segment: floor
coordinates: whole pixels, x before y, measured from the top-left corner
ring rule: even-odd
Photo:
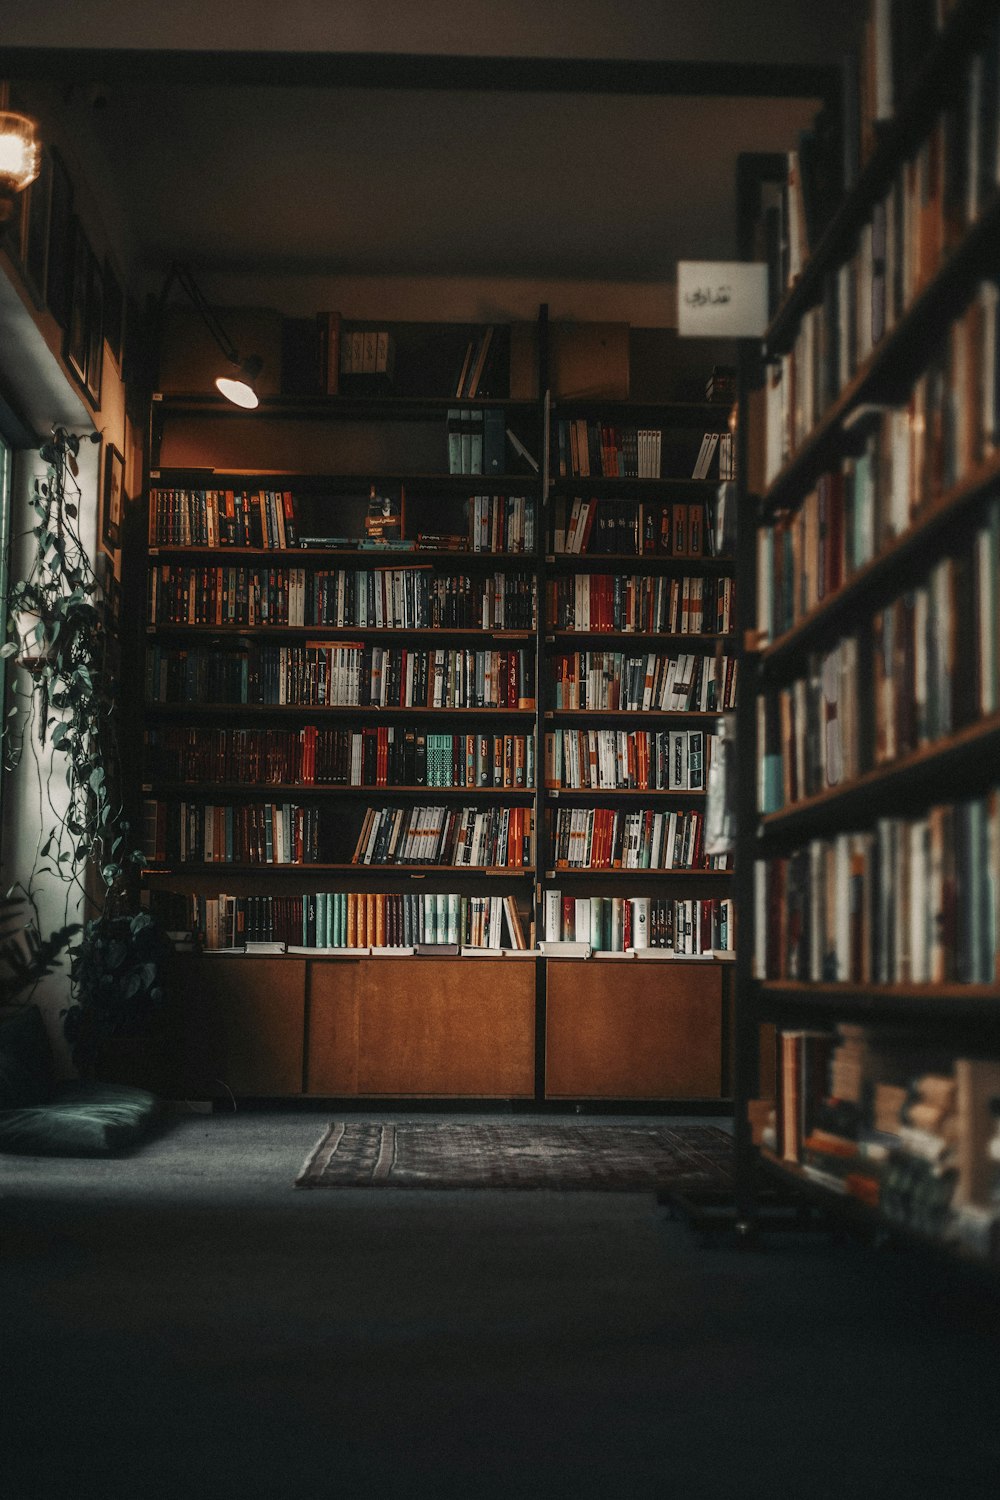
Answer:
[[[655,1497],[666,1500],[724,1496],[976,1499],[1000,1494],[999,1329],[995,1292],[928,1261],[817,1236],[785,1236],[761,1249],[705,1248],[647,1194],[292,1190],[292,1179],[328,1119],[325,1113],[249,1111],[178,1117],[130,1157],[112,1162],[0,1158],[0,1494],[7,1500],[143,1497],[473,1497]]]

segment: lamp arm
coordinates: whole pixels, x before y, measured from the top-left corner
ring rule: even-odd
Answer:
[[[176,262],[172,265],[163,287],[160,298],[161,328],[168,295],[172,285],[176,282],[191,301],[223,355],[231,363],[238,366],[241,357],[217,315],[195,282],[188,268]]]

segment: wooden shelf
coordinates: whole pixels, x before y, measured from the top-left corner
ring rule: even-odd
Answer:
[[[587,571],[590,564],[599,570],[637,571],[647,568],[669,575],[687,573],[721,575],[725,576],[734,571],[736,563],[733,557],[693,556],[666,554],[559,553],[545,553],[546,566],[557,571]]]
[[[869,823],[890,809],[882,797],[917,793],[924,788],[937,802],[942,797],[942,777],[960,775],[970,769],[989,751],[1000,752],[1000,717],[998,713],[956,732],[945,739],[923,747],[891,763],[870,769],[852,782],[809,797],[760,818],[760,825],[766,835],[788,835],[819,826],[834,819],[842,825],[847,821]],[[996,760],[983,773],[995,775]]]
[[[294,875],[299,877],[333,873],[388,877],[396,875],[445,876],[457,875],[479,877],[521,879],[535,874],[535,867],[527,865],[517,868],[415,864],[367,864],[310,862],[281,864],[260,862],[246,864],[219,862],[184,862],[167,865],[147,864],[140,873],[150,878],[185,877],[217,872],[223,880],[230,875],[256,875],[268,877]]]
[[[278,797],[289,799],[326,797],[386,801],[399,796],[408,800],[417,797],[427,801],[442,796],[448,798],[464,797],[472,799],[534,799],[535,787],[396,785],[350,785],[335,783],[230,783],[219,781],[182,781],[174,779],[152,777],[143,787],[144,791],[157,790],[179,796],[188,795],[189,800],[207,801],[217,797],[238,797],[269,800]]]
[[[882,1020],[920,1019],[923,1024],[935,1020],[948,1025],[971,1025],[977,1028],[988,1027],[990,1034],[1000,1031],[1000,983],[993,985],[948,983],[940,984],[907,984],[811,983],[793,980],[767,980],[757,982],[758,1007],[765,1014],[793,1013],[839,1018]]]
[[[704,721],[715,721],[727,710],[673,710],[651,709],[633,710],[584,708],[580,709],[556,709],[544,711],[545,721],[610,719],[627,723],[644,720],[665,721],[691,720]]]
[[[220,716],[251,719],[290,718],[345,718],[351,721],[363,721],[369,718],[438,719],[455,717],[460,719],[501,718],[534,721],[535,710],[531,708],[454,708],[402,707],[387,705],[332,705],[199,703],[195,704],[154,702],[144,704],[144,714],[172,718],[212,718]]]
[[[628,868],[557,867],[545,869],[545,879],[560,881],[567,877],[590,877],[633,880],[650,878],[659,879],[683,879],[687,881],[709,879],[715,881],[730,879],[733,872],[695,868]]]
[[[919,514],[910,528],[887,545],[880,554],[862,567],[833,594],[816,605],[812,610],[759,652],[764,670],[771,669],[811,646],[817,638],[843,628],[845,621],[855,622],[858,603],[862,601],[873,610],[894,597],[899,588],[898,575],[909,563],[923,564],[928,542],[936,539],[966,511],[993,491],[1000,478],[1000,457],[1000,452],[982,464]]]
[[[706,789],[628,788],[586,787],[545,788],[547,797],[556,800],[617,798],[660,799],[705,799]]]
[[[552,630],[547,628],[545,632],[545,643],[566,643],[574,641],[618,642],[625,643],[648,641],[691,643],[710,643],[730,641],[735,646],[736,638],[733,633],[687,633],[653,632]]]
[[[146,626],[146,636],[176,635],[225,636],[272,636],[330,640],[366,638],[381,640],[388,638],[415,637],[437,640],[452,638],[486,640],[507,639],[527,642],[535,640],[535,632],[529,629],[448,627],[367,627],[312,625],[284,625],[265,623],[212,625],[163,622]]]
[[[356,565],[366,564],[374,568],[427,567],[446,564],[458,571],[467,564],[482,566],[516,565],[532,569],[538,564],[535,554],[527,552],[495,552],[416,548],[412,549],[329,548],[309,547],[264,548],[164,543],[151,543],[148,550],[149,557],[194,558],[215,565],[224,558],[226,565],[238,565],[244,560],[250,563],[265,559],[272,563],[302,565],[310,563],[327,567],[336,559]]]

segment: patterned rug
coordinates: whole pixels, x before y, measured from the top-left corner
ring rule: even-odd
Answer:
[[[294,1186],[303,1187],[379,1187],[449,1189],[474,1188],[621,1191],[658,1190],[683,1186],[727,1185],[733,1138],[716,1126],[564,1124],[525,1120],[497,1122],[420,1121],[398,1122],[335,1121],[308,1155]]]

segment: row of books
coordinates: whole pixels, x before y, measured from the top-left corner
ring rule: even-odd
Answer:
[[[480,408],[452,408],[448,410],[446,431],[447,443],[448,473],[455,475],[494,475],[506,472],[506,445],[508,434],[504,409],[495,407]]]
[[[371,865],[411,864],[469,868],[529,868],[534,866],[534,821],[530,807],[459,808],[424,806],[368,808],[350,862]]]
[[[1000,675],[998,671],[998,643],[1000,639],[1000,501],[991,506],[991,525],[977,530],[968,548],[933,565],[927,579],[874,614],[872,628],[873,670],[872,674],[873,764],[886,764],[936,742],[1000,708]]]
[[[640,655],[608,651],[563,653],[552,658],[555,709],[636,712],[667,711],[714,711],[735,708],[738,667],[738,658],[721,652],[714,655],[687,653],[671,654],[650,652]]]
[[[255,492],[224,489],[152,488],[149,495],[148,540],[150,545],[188,545],[210,547],[281,548],[297,546],[298,525],[292,491],[260,490]]]
[[[237,804],[155,798],[142,800],[142,852],[147,862],[159,865],[203,863],[290,865],[329,862],[329,849],[325,841],[325,817],[316,806],[304,807],[288,802],[248,801]]]
[[[1000,1167],[993,1148],[996,1136],[995,1100],[1000,1096],[1000,1065],[995,1060],[950,1055],[911,1034],[840,1024],[832,1031],[783,1029],[777,1033],[775,1120],[763,1139],[783,1160],[796,1164],[809,1178],[833,1192],[858,1199],[909,1230],[947,1243],[962,1253],[990,1259],[1000,1258]]]
[[[534,738],[525,735],[443,734],[389,725],[359,729],[310,727],[296,729],[148,728],[144,733],[144,773],[146,781],[167,780],[201,783],[239,783],[255,787],[279,785],[534,787]]]
[[[254,934],[286,951],[329,950],[412,949],[417,945],[450,947],[456,945],[499,950],[504,946],[519,950],[528,948],[515,897],[471,895],[320,891],[289,897],[191,896],[191,929],[207,951],[239,949],[255,944]]]
[[[734,907],[730,898],[679,899],[617,896],[572,896],[555,889],[546,889],[542,913],[546,942],[580,942],[588,944],[594,952],[622,952],[649,947],[672,952],[680,956],[701,956],[716,952],[732,952],[734,947]]]
[[[879,449],[880,434],[872,434],[862,455],[845,460],[840,472],[825,475],[794,512],[780,512],[772,526],[758,530],[757,555],[758,599],[757,625],[760,641],[774,640],[806,618],[894,540],[920,519],[901,513],[896,524],[882,525],[883,502],[892,492],[884,487],[888,458]],[[995,550],[1000,502],[995,495],[980,502],[970,514],[973,536],[968,544],[959,532],[949,549],[959,570],[968,573],[980,599],[983,620],[987,622],[995,608]]]
[[[833,500],[851,517],[833,541],[834,548],[846,556],[830,558],[831,567],[841,566],[842,577],[880,553],[892,539],[904,533],[924,511],[996,452],[1000,435],[1000,340],[998,334],[1000,291],[994,281],[981,281],[961,315],[951,322],[946,337],[929,350],[927,362],[907,398],[886,406],[861,410],[861,453],[841,461],[840,482],[853,493]],[[767,441],[772,463],[787,455],[787,445],[773,424],[788,420],[784,404],[790,392],[798,390],[798,367],[788,366],[788,379],[769,378]],[[801,414],[802,432],[810,430],[809,410]]]
[[[536,546],[536,512],[535,501],[532,497],[492,495],[472,496],[468,502],[469,544],[472,551],[478,553],[534,553]]]
[[[836,786],[854,781],[866,764],[860,753],[858,703],[859,680],[857,639],[851,637],[841,640],[833,650],[809,656],[808,674],[781,688],[763,692],[756,699],[758,767],[757,811],[765,815]]]
[[[556,496],[552,500],[549,542],[552,552],[557,555],[594,553],[627,556],[696,557],[721,555],[721,540],[717,520],[718,505],[714,502],[645,502],[591,497],[587,498]]]
[[[278,646],[243,639],[224,653],[210,647],[180,648],[158,643],[147,645],[145,667],[146,699],[155,703],[216,703],[312,706],[367,706],[441,709],[535,709],[535,653],[525,650],[412,649],[357,642]]]
[[[756,862],[755,870],[756,974],[760,978],[823,982],[935,984],[945,982],[995,984],[1000,978],[1000,794],[994,789],[982,797],[932,807],[924,817],[879,817],[872,829],[813,840],[790,854]]]
[[[662,429],[618,424],[594,419],[574,418],[557,420],[552,429],[552,468],[559,477],[616,477],[661,478],[663,438]]]
[[[240,565],[211,567],[162,563],[149,570],[148,619],[155,624],[229,625],[397,629],[430,628],[533,629],[535,622],[535,588],[531,573],[505,572],[473,578],[466,574],[437,574],[428,567],[311,569],[297,568],[259,568]]]
[[[666,811],[649,808],[633,810],[618,808],[574,808],[562,806],[545,809],[548,844],[555,868],[597,871],[609,869],[727,869],[729,856],[704,854],[704,815],[696,811]]]
[[[394,334],[388,329],[341,329],[339,336],[339,370],[341,377],[364,376],[391,382],[395,371],[396,349]]]
[[[656,632],[674,634],[728,634],[734,627],[734,582],[728,577],[683,576],[674,578],[632,574],[579,573],[546,580],[546,620],[550,628],[589,633],[606,632]]]
[[[601,729],[563,729],[547,732],[544,737],[544,775],[546,788],[625,790],[703,791],[718,736],[699,730],[679,730],[654,732]]]
[[[1000,501],[996,497],[984,507],[982,524],[953,539],[954,554],[939,558],[924,579],[874,613],[869,626],[858,636],[845,637],[832,652],[810,655],[806,676],[758,698],[759,811],[767,812],[854,779],[869,768],[891,764],[1000,710]],[[870,726],[862,742],[859,725]]]

